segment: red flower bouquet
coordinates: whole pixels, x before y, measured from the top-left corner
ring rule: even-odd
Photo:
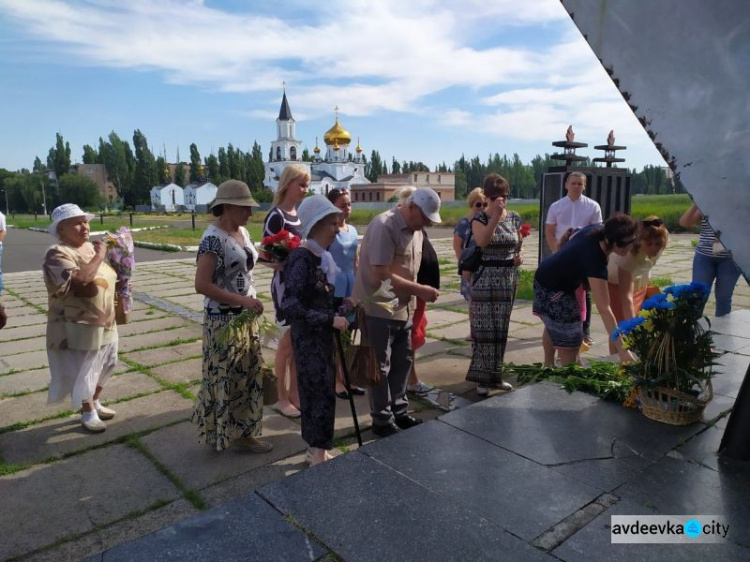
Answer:
[[[296,248],[301,244],[300,237],[282,229],[276,234],[264,237],[260,246],[262,258],[272,261],[283,262],[292,250]]]
[[[519,231],[519,235],[521,239],[523,239],[527,237],[531,234],[531,226],[529,223],[525,223],[520,226]]]

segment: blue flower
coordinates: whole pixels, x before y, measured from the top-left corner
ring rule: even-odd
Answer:
[[[657,294],[648,299],[642,306],[642,310],[663,309],[663,310],[672,309],[676,306],[674,302],[670,302],[667,297],[671,293],[676,299],[678,295],[666,291],[662,293]],[[668,287],[668,289],[678,289],[678,287]]]
[[[626,336],[647,320],[646,318],[640,316],[636,316],[636,317],[620,322],[617,327],[613,332],[611,337],[613,341],[617,339],[620,335]]]

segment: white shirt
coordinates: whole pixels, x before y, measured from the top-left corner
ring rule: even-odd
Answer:
[[[0,232],[6,230],[6,223],[5,216],[1,211],[0,213]],[[4,244],[3,243],[1,239],[0,241],[0,245]]]
[[[555,202],[550,206],[545,224],[551,224],[556,225],[555,234],[555,240],[559,240],[568,228],[582,228],[586,226],[598,224],[602,224],[602,215],[600,206],[597,202],[583,195],[576,201],[571,200],[569,195]]]

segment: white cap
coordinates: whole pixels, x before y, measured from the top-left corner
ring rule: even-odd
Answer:
[[[433,223],[438,224],[442,222],[439,212],[441,203],[440,198],[436,192],[430,188],[422,187],[415,190],[414,192],[407,200],[415,203],[422,211],[427,218]]]
[[[49,228],[49,233],[55,236],[58,236],[57,228],[59,223],[67,219],[84,216],[85,216],[88,222],[96,216],[83,210],[77,205],[72,203],[68,203],[59,206],[53,210],[51,217],[52,218],[52,222]]]

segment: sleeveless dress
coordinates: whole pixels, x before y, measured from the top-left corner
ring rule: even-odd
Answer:
[[[502,371],[510,318],[518,284],[518,276],[517,267],[512,264],[519,241],[518,231],[521,224],[521,217],[516,212],[508,211],[505,220],[499,222],[488,245],[483,249],[481,268],[472,276],[470,310],[470,322],[473,339],[472,358],[466,380],[486,386],[502,382]],[[482,211],[473,218],[486,225],[490,217]]]

